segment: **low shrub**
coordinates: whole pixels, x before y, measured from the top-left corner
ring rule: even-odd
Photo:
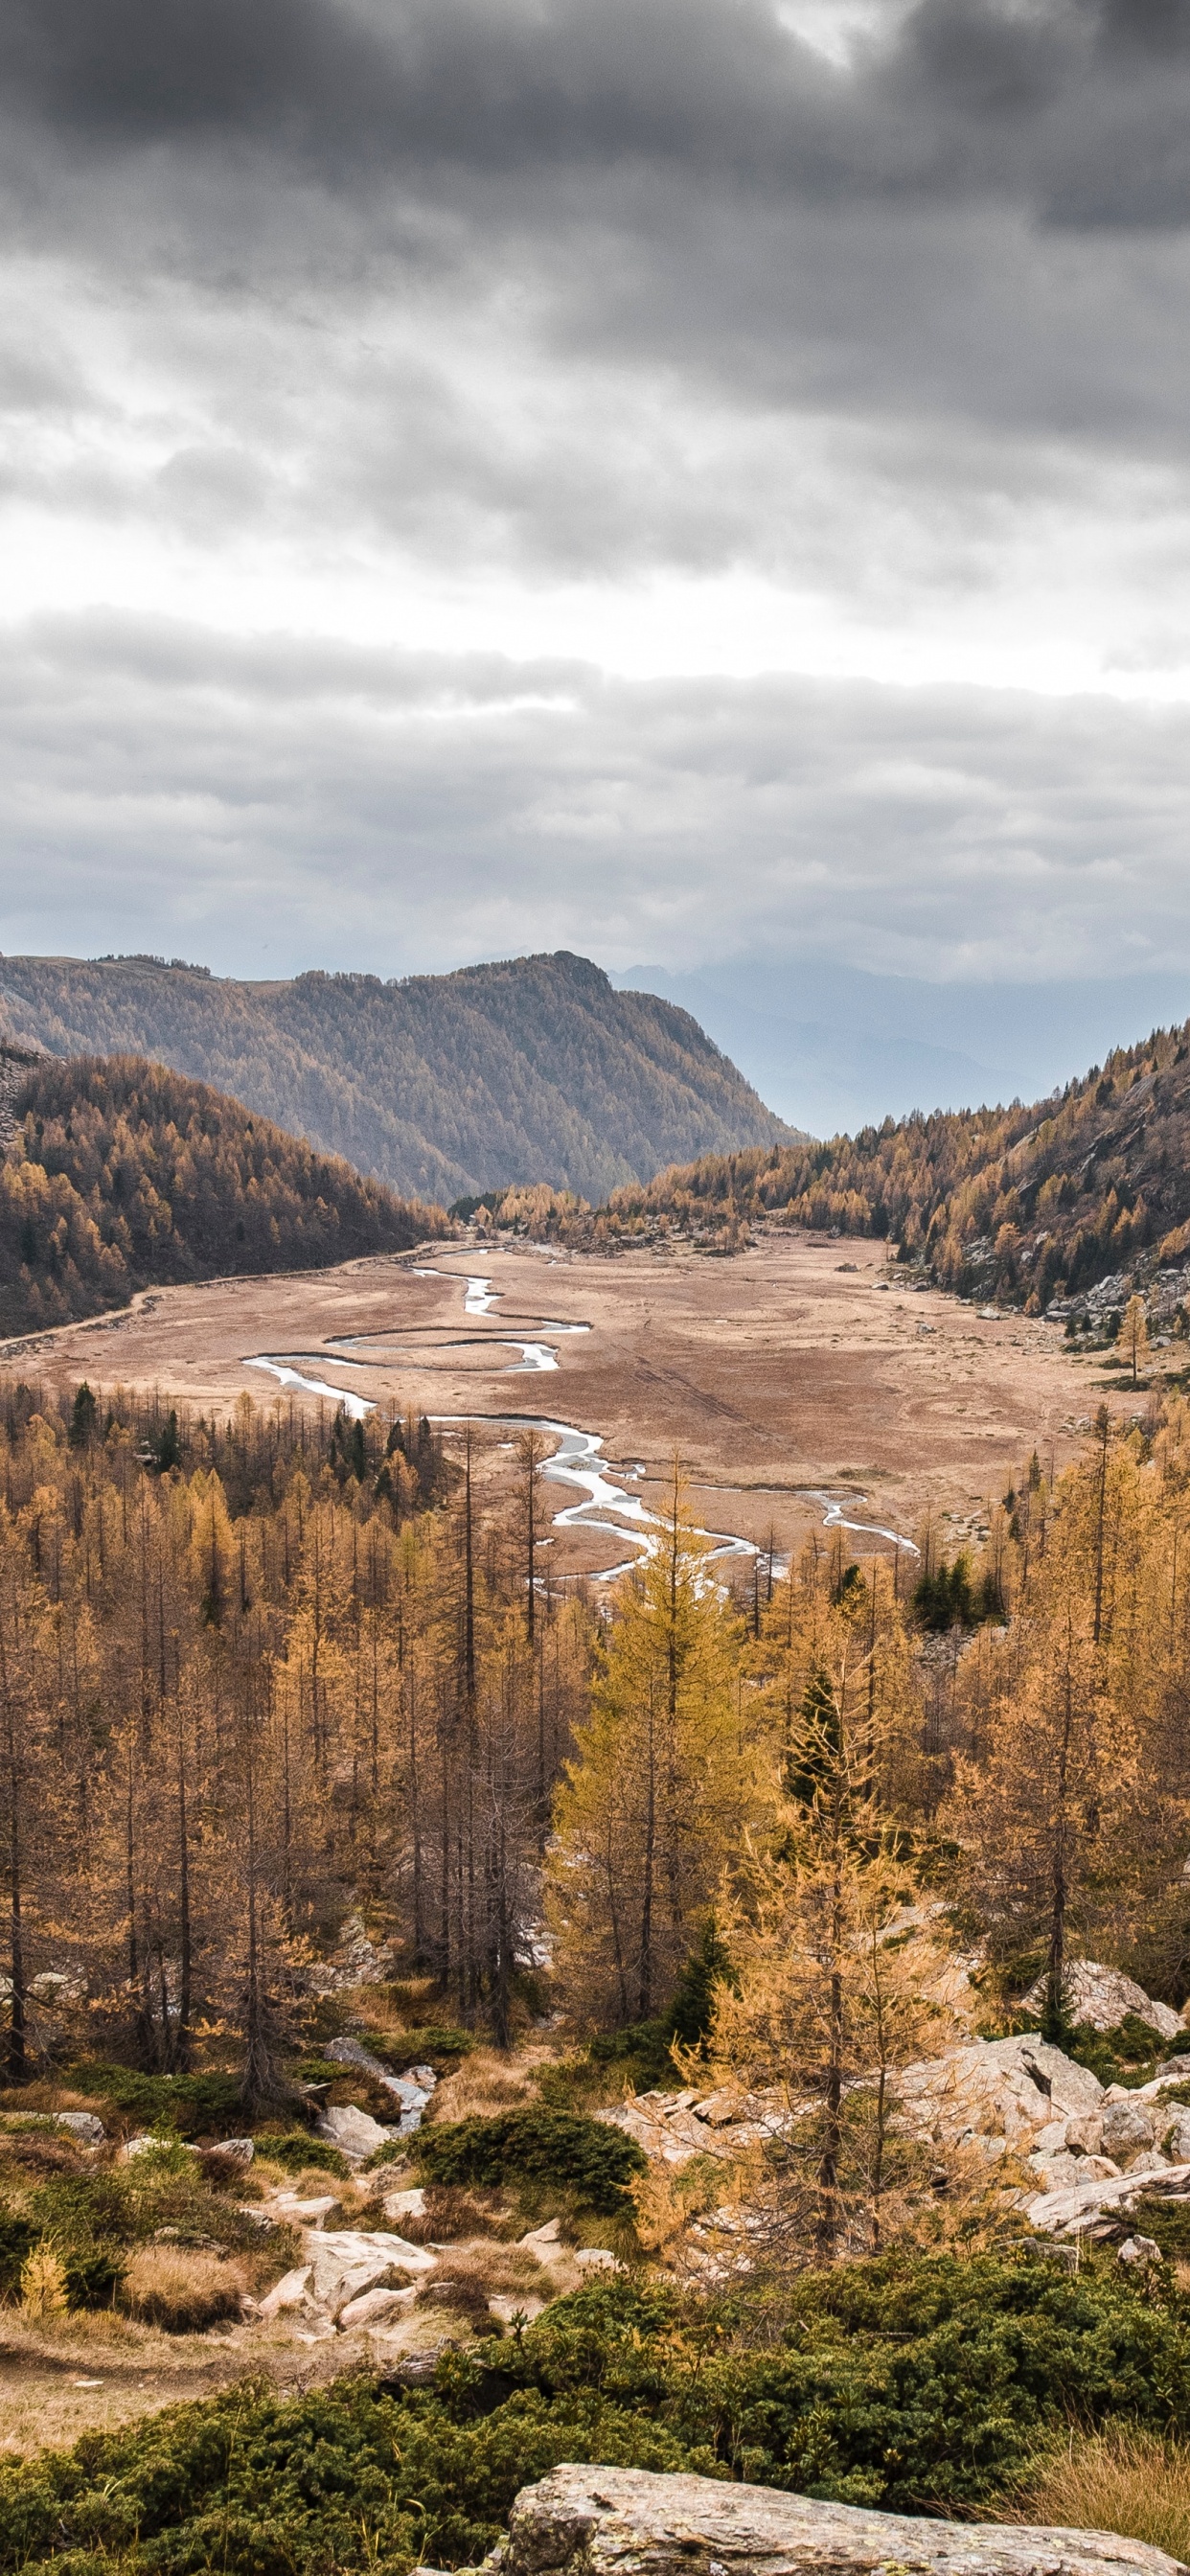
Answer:
[[[525,2180],[551,2186],[574,2196],[581,2204],[605,2216],[623,2212],[627,2185],[647,2165],[642,2150],[621,2131],[579,2114],[534,2107],[422,2129],[407,2142],[408,2154],[426,2180],[454,2186],[478,2185],[492,2188],[509,2181]]]
[[[414,2065],[429,2065],[436,2074],[448,2073],[476,2048],[477,2042],[473,2034],[464,2029],[450,2025],[427,2023],[395,2035],[390,2031],[364,2029],[359,2032],[361,2043],[394,2073],[401,2074]]]
[[[217,2137],[243,2132],[245,2120],[237,2076],[221,2072],[152,2075],[118,2065],[99,2062],[77,2065],[70,2070],[70,2081],[80,2092],[126,2115],[125,2126],[130,2121],[143,2130],[173,2130],[180,2138]]]
[[[299,2130],[275,2136],[267,2132],[258,2135],[257,2144],[260,2155],[291,2173],[310,2171],[346,2180],[352,2170],[345,2156],[329,2141]]]
[[[431,2389],[412,2393],[364,2377],[290,2399],[250,2386],[151,2418],[116,2435],[90,2435],[71,2452],[0,2468],[0,2572],[61,2568],[63,2576],[181,2576],[214,2566],[225,2576],[404,2576],[413,2565],[474,2566],[498,2537],[516,2491],[565,2459],[695,2471],[909,2512],[1016,2515],[1029,2477],[1038,2508],[1057,2518],[1129,2526],[1120,2461],[1180,2460],[1190,2416],[1190,2307],[1165,2280],[1146,2289],[1104,2267],[1071,2275],[1025,2259],[902,2256],[841,2266],[788,2283],[781,2340],[755,2350],[742,2295],[708,2304],[663,2286],[609,2278],[556,2303],[526,2330],[442,2357]],[[1073,2418],[1116,2459],[1116,2483],[1084,2501],[1040,2487],[1039,2448],[1052,2465]],[[1120,2435],[1150,2437],[1124,2456]]]

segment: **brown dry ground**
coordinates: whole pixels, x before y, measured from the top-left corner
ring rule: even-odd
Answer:
[[[323,1273],[216,1282],[143,1294],[129,1312],[0,1347],[0,1371],[61,1386],[86,1375],[93,1387],[156,1389],[182,1407],[225,1413],[246,1390],[265,1404],[277,1397],[273,1380],[245,1363],[262,1352],[286,1356],[303,1373],[421,1413],[490,1417],[498,1469],[507,1414],[565,1421],[602,1434],[611,1463],[643,1462],[635,1489],[653,1502],[677,1451],[685,1464],[697,1513],[710,1527],[794,1546],[823,1519],[827,1499],[863,1495],[855,1515],[909,1535],[926,1515],[951,1517],[941,1536],[957,1538],[1014,1479],[1033,1448],[1060,1468],[1075,1452],[1100,1396],[1101,1363],[1075,1360],[1057,1327],[1011,1315],[990,1322],[942,1292],[918,1293],[885,1264],[882,1246],[774,1232],[735,1258],[651,1249],[607,1258],[514,1245],[428,1248],[435,1275],[417,1276],[417,1255],[363,1260]],[[558,1571],[597,1570],[624,1557],[613,1538],[560,1533],[551,1559]],[[548,1339],[549,1321],[588,1322],[590,1332],[558,1340],[558,1373],[525,1373],[508,1336]],[[463,1316],[463,1280],[479,1271],[490,1275],[501,1301],[487,1318]],[[333,1346],[345,1334],[365,1337],[350,1352]],[[1113,1406],[1126,1411],[1145,1399],[1114,1395]]]

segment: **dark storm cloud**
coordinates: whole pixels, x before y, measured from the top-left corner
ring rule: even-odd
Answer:
[[[8,99],[72,138],[118,149],[195,136],[240,136],[363,187],[400,165],[511,171],[522,185],[532,172],[585,164],[601,176],[632,160],[804,198],[1004,192],[1028,198],[1039,212],[1087,221],[1181,222],[1190,199],[1190,143],[1185,120],[1190,38],[1184,0],[928,0],[893,19],[887,40],[863,43],[845,75],[825,64],[760,0],[455,0],[204,0],[10,0],[0,32],[0,66]]]

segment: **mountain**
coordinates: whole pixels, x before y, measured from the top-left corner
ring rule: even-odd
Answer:
[[[404,1249],[447,1228],[441,1209],[408,1203],[204,1085],[135,1058],[38,1060],[5,1048],[0,1057],[0,1330],[16,1334],[120,1305],[139,1287],[221,1275],[318,1267],[368,1253]]]
[[[906,1258],[926,1261],[943,1286],[1039,1307],[1079,1299],[1098,1282],[1128,1272],[1141,1257],[1173,1263],[1190,1254],[1190,1027],[1190,1022],[1110,1055],[1105,1064],[1031,1107],[915,1115],[825,1143],[701,1159],[658,1175],[646,1189],[616,1191],[599,1220],[603,1239],[631,1236],[662,1217],[702,1233],[737,1232],[740,1222],[774,1213],[811,1226],[891,1238]]]
[[[1185,972],[1140,971],[1103,977],[1027,982],[942,983],[904,974],[882,974],[819,957],[727,957],[678,974],[651,964],[612,977],[619,988],[648,989],[688,1009],[778,1113],[819,1138],[857,1130],[886,1116],[1044,1097],[1076,1066],[1103,1058],[1138,1032],[1181,1021],[1190,1000]]]
[[[518,1182],[545,1182],[595,1201],[624,1182],[646,1180],[663,1165],[703,1153],[788,1142],[795,1132],[773,1114],[687,1012],[646,993],[617,993],[598,967],[565,951],[393,983],[369,975],[308,973],[284,984],[243,983],[154,958],[0,959],[0,1010],[13,1041],[37,1041],[56,1055],[137,1053],[208,1082],[399,1190],[448,1202]]]

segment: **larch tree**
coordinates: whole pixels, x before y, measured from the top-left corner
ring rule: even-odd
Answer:
[[[734,1893],[724,1892],[724,1936],[735,1973],[718,1984],[709,2052],[715,2077],[740,2091],[765,2097],[771,2146],[749,2183],[761,2196],[763,2234],[798,2260],[831,2260],[844,2244],[874,2248],[881,2242],[890,2177],[891,2083],[897,2069],[945,2044],[954,2024],[944,1998],[943,1956],[911,1908],[902,1929],[902,1909],[915,1892],[888,1816],[875,1795],[880,1751],[868,1723],[866,1656],[850,1661],[845,1637],[829,1664],[819,1661],[806,1692],[785,1767],[786,1787],[768,1844],[754,1845]]]
[[[625,2025],[652,2017],[667,1999],[698,1924],[714,1898],[721,1874],[764,1806],[767,1790],[756,1712],[738,1687],[742,1627],[706,1568],[707,1547],[689,1523],[680,1473],[675,1469],[666,1510],[645,1563],[627,1582],[610,1620],[597,1662],[589,1718],[581,1727],[558,1794],[548,1865],[548,1907],[559,1974],[578,2012],[594,2021]]]

